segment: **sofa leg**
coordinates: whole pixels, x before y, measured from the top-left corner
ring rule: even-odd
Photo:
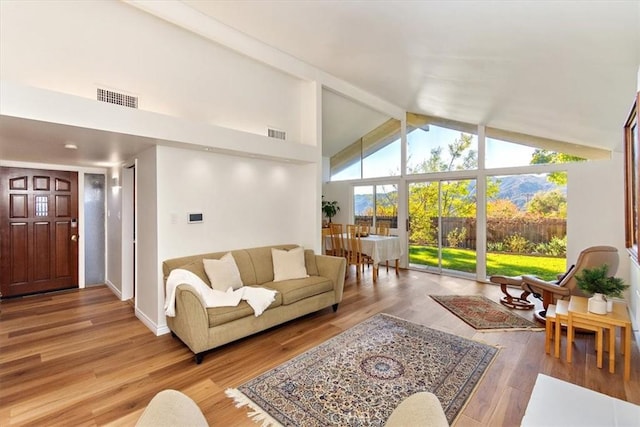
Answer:
[[[197,353],[199,354],[195,354],[195,361],[198,365],[202,363],[204,357],[204,353]]]
[[[333,312],[337,312],[338,308],[339,303],[338,305],[338,303],[334,304],[333,303],[332,309],[333,307]]]
[[[171,337],[174,338],[176,338],[177,337],[175,333],[173,331],[169,332],[171,333]]]

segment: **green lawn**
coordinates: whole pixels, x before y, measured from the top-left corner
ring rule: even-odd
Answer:
[[[535,275],[546,280],[554,280],[557,274],[566,271],[566,259],[543,256],[533,256],[498,253],[487,253],[487,276],[498,274],[510,276],[525,274]],[[476,265],[476,251],[456,248],[443,248],[442,268],[447,269],[474,273]],[[438,267],[437,248],[424,246],[410,246],[409,255],[409,263]]]

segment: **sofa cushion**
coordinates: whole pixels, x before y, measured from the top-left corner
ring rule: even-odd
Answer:
[[[304,250],[301,246],[287,251],[273,248],[272,250],[272,254],[274,277],[273,281],[275,282],[293,279],[297,279],[309,277],[306,268]]]
[[[333,285],[330,279],[320,276],[312,276],[302,279],[293,279],[284,281],[265,283],[264,286],[271,289],[277,290],[282,299],[282,304],[285,305],[291,304],[306,298],[324,293],[333,290]]]
[[[217,326],[242,318],[250,316],[254,316],[254,311],[248,303],[243,300],[237,306],[227,307],[217,307],[207,308],[209,323],[209,327]],[[277,293],[274,300],[266,310],[282,305],[282,297],[280,293]]]
[[[228,253],[219,259],[203,259],[204,269],[209,279],[212,289],[226,292],[229,287],[233,288],[234,290],[243,286],[240,274],[234,258],[231,253]]]
[[[206,273],[203,262],[202,260],[197,260],[180,267],[178,268],[192,272],[196,275],[208,285],[211,286],[210,281]]]
[[[298,245],[275,245],[265,247],[253,248],[245,250],[245,252],[251,260],[252,266],[255,276],[255,280],[254,285],[261,285],[268,282],[272,282],[274,277],[272,255],[271,249],[274,248],[288,250],[298,247]],[[246,286],[250,283],[244,282]]]
[[[257,280],[256,273],[254,269],[253,261],[248,251],[246,250],[233,250],[231,252],[236,262],[236,264],[239,270],[242,281],[245,286],[254,286],[260,284]]]
[[[316,256],[313,250],[309,249],[304,250],[305,259],[305,263],[308,276],[315,276],[319,275],[319,273],[316,260]]]

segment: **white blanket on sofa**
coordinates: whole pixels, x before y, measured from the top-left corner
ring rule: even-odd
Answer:
[[[173,269],[167,279],[166,286],[165,314],[170,317],[175,317],[175,295],[177,286],[181,284],[187,284],[192,286],[198,294],[205,307],[237,306],[241,300],[246,300],[253,310],[256,317],[262,314],[267,307],[275,300],[276,291],[270,289],[254,287],[242,287],[234,291],[231,287],[225,292],[212,289],[199,277],[190,271],[182,269]]]

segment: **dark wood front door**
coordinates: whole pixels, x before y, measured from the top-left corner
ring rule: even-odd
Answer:
[[[0,290],[3,297],[15,296],[69,288],[78,287],[78,176],[77,172],[41,170],[0,167]]]

